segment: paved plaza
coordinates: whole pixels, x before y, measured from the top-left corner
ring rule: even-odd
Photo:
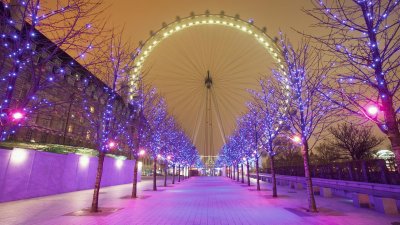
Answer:
[[[262,183],[262,191],[256,191],[253,183],[251,187],[224,177],[194,177],[180,183],[166,187],[159,187],[157,192],[150,191],[151,185],[151,180],[143,180],[139,186],[140,198],[133,200],[125,197],[130,193],[131,184],[104,188],[101,191],[100,206],[115,212],[96,215],[73,216],[73,213],[90,206],[92,190],[89,190],[0,204],[0,224],[46,224],[50,225],[75,224],[146,224],[153,225],[208,224],[310,224],[391,224],[400,221],[399,217],[385,215],[369,209],[354,208],[350,201],[338,198],[327,199],[317,196],[317,203],[321,212],[315,214],[307,213],[304,209],[306,205],[305,191],[290,189],[278,186],[280,197],[276,198],[271,198],[270,184]],[[159,184],[163,184],[160,179]]]

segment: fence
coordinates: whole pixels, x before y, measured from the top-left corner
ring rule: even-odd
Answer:
[[[371,160],[365,160],[345,162],[338,163],[334,163],[322,165],[311,165],[310,169],[313,178],[320,178],[342,180],[387,184],[400,184],[400,176],[399,174],[392,165],[388,166],[386,161],[381,159],[375,159]],[[304,166],[277,166],[275,169],[276,174],[294,176],[304,176]],[[271,173],[271,169],[267,167],[267,173]]]

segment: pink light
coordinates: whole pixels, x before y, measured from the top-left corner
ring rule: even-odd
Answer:
[[[378,107],[374,105],[372,105],[368,107],[367,110],[368,114],[372,116],[375,116],[379,111]]]
[[[143,149],[139,151],[139,155],[141,155],[141,156],[145,154],[146,153],[145,150],[143,150]]]
[[[20,112],[17,111],[17,112],[12,113],[12,117],[14,121],[16,121],[21,120],[24,116],[24,114]]]
[[[156,156],[159,158],[161,158],[161,155],[159,154]]]
[[[171,156],[167,156],[167,159],[170,160],[171,158]]]
[[[111,140],[108,144],[108,147],[111,149],[115,147],[116,145],[116,143],[112,141]]]

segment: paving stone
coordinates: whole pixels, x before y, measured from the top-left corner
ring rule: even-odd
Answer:
[[[112,212],[107,215],[98,216],[84,215],[86,216],[63,215],[79,211],[89,207],[91,202],[92,191],[83,191],[0,204],[0,224],[23,224],[58,225],[83,224],[87,225],[98,224],[119,224],[128,225],[132,224],[145,225],[190,225],[194,224],[207,225],[217,224],[221,225],[240,224],[252,224],[256,225],[271,224],[363,224],[389,224],[399,221],[399,217],[387,215],[368,209],[353,207],[351,201],[344,201],[338,197],[326,198],[315,196],[319,210],[318,214],[306,212],[307,200],[305,190],[299,190],[295,193],[289,193],[290,187],[278,186],[278,198],[271,198],[271,191],[250,191],[240,183],[230,182],[229,178],[219,177],[193,177],[177,186],[168,188],[163,191],[142,191],[152,188],[151,180],[145,180],[139,184],[139,199],[122,198],[130,195],[132,184],[103,188],[104,194],[100,195],[100,208],[110,208]],[[262,181],[261,185],[262,189],[271,189],[271,184]],[[280,198],[279,193],[285,193]]]

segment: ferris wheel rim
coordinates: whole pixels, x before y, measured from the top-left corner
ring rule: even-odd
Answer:
[[[232,28],[235,30],[244,32],[256,39],[261,46],[267,50],[266,52],[273,58],[280,68],[283,68],[281,53],[281,51],[275,40],[268,35],[263,29],[261,29],[252,22],[246,21],[236,16],[231,16],[223,14],[214,14],[207,13],[203,14],[192,15],[182,18],[180,18],[170,23],[166,24],[161,28],[155,32],[144,42],[140,44],[140,45],[133,54],[134,59],[133,66],[134,64],[133,72],[130,73],[129,87],[129,100],[133,101],[139,89],[139,84],[140,78],[145,61],[151,53],[157,46],[157,45],[170,36],[181,31],[192,27],[212,25],[220,25]]]

